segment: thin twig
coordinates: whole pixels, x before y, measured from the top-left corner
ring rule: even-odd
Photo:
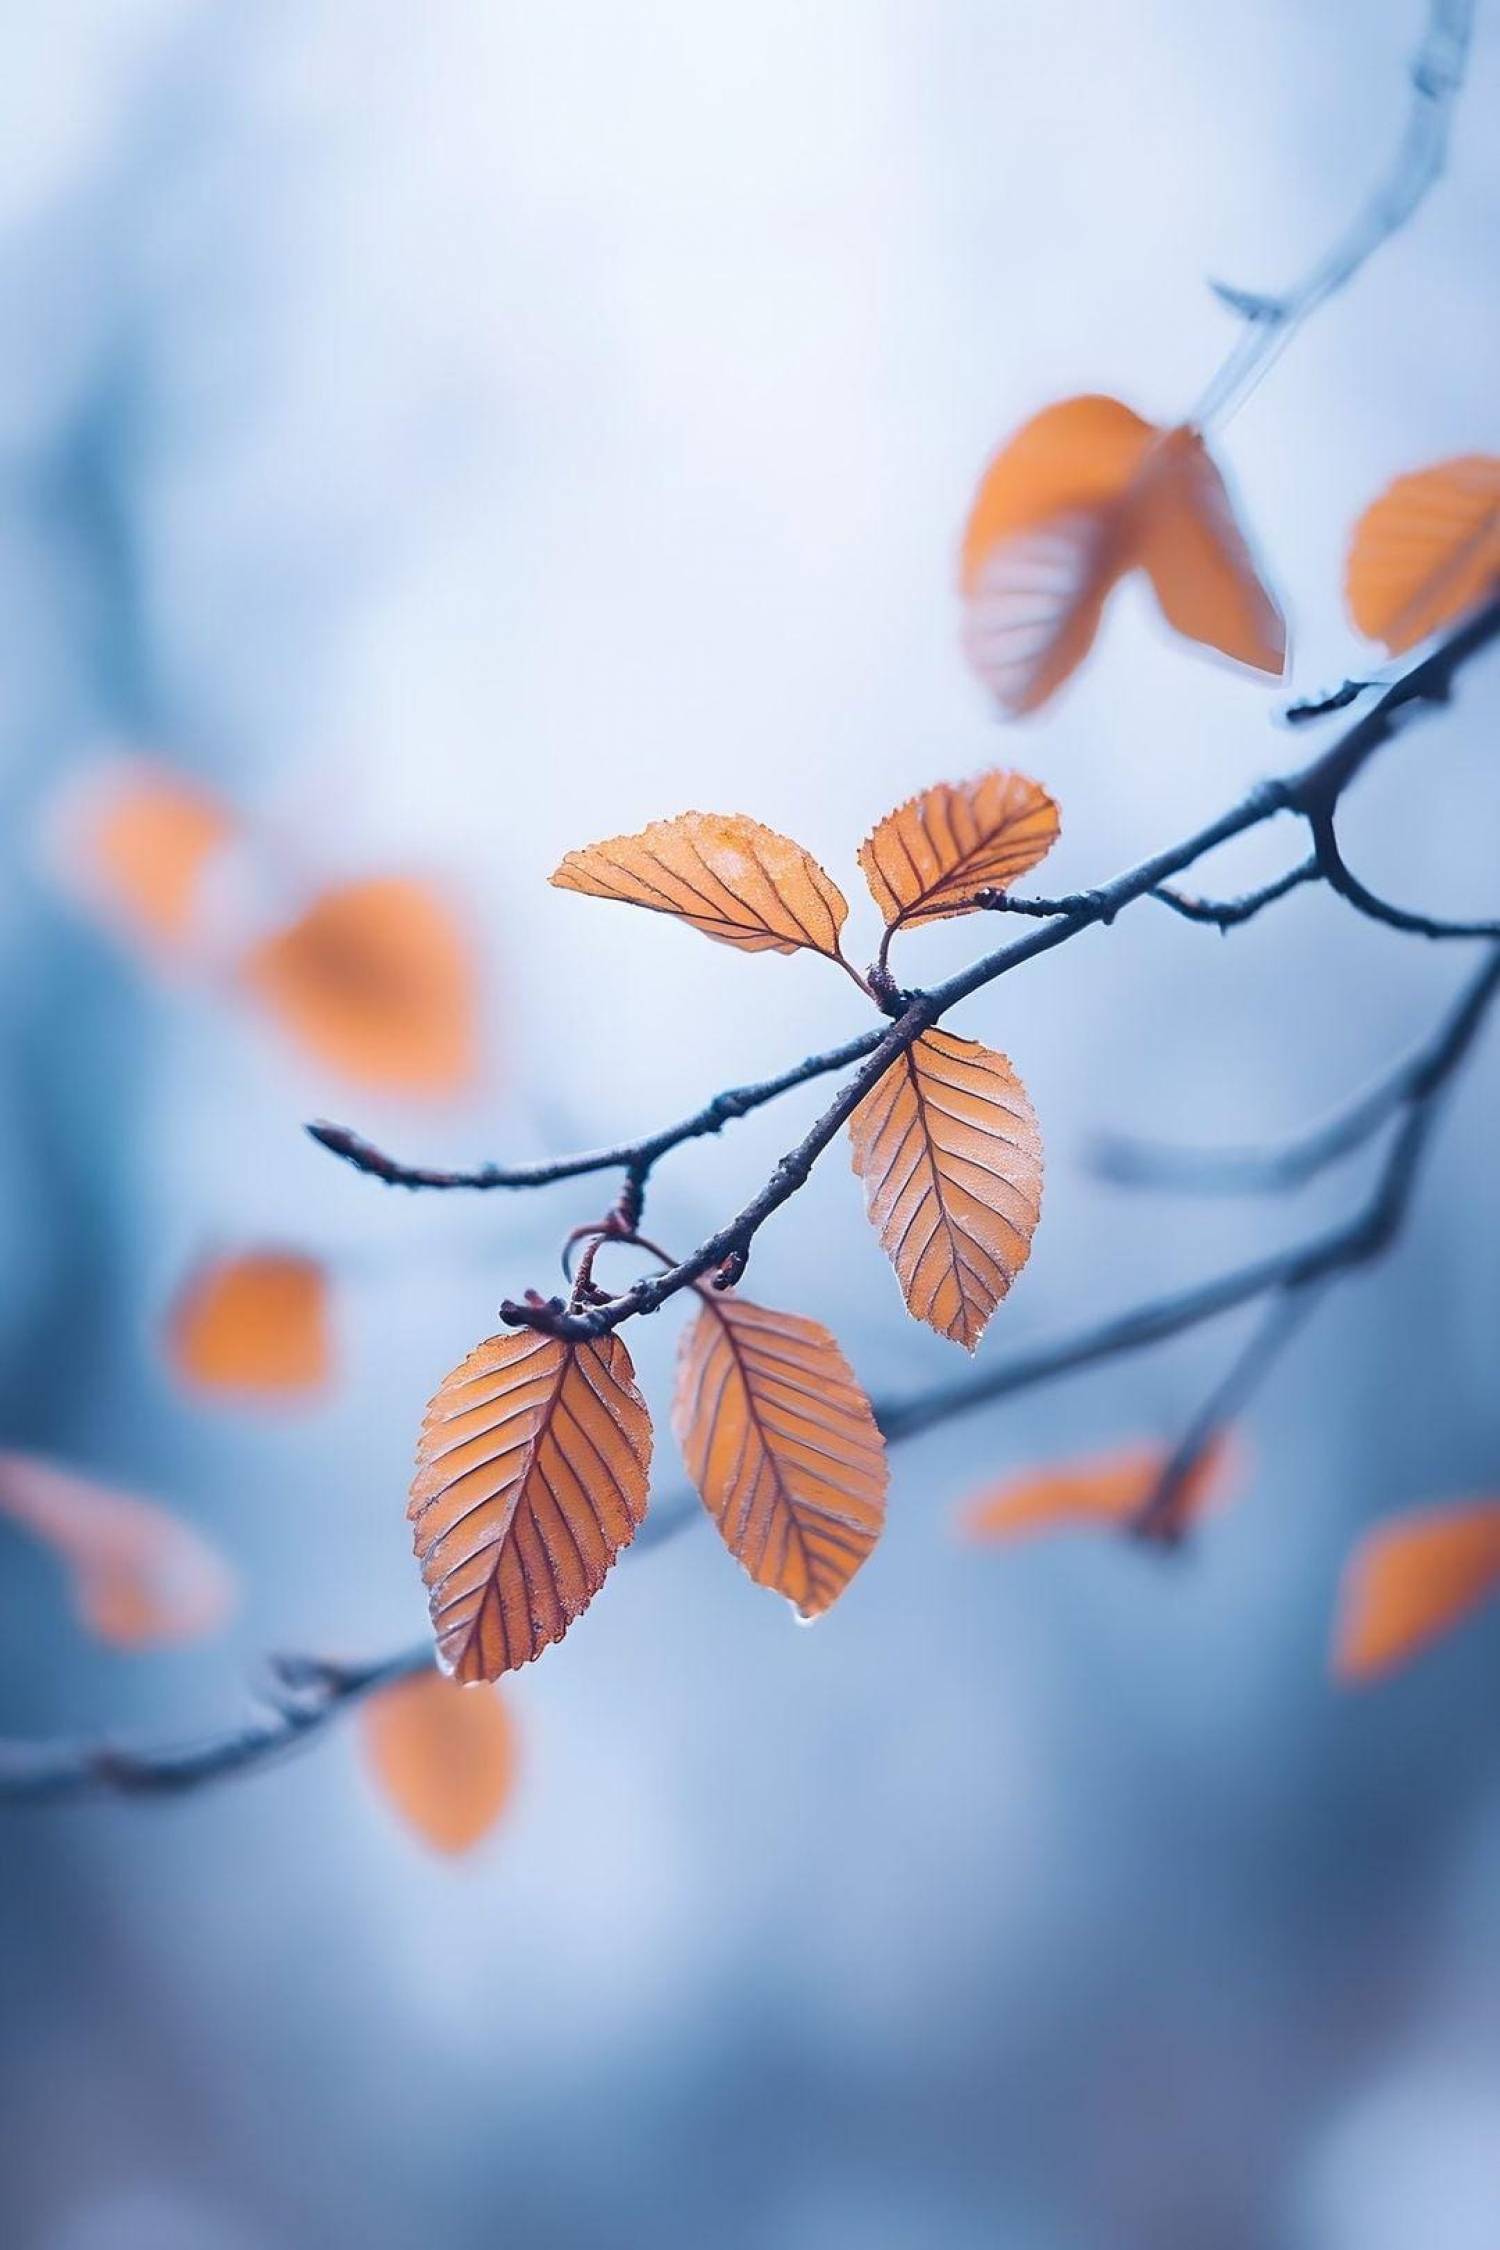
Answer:
[[[391,1157],[347,1127],[320,1119],[305,1128],[315,1141],[365,1174],[388,1184],[413,1189],[452,1190],[530,1189],[606,1170],[623,1169],[641,1182],[661,1156],[692,1139],[719,1133],[724,1126],[803,1084],[845,1068],[871,1051],[883,1035],[877,1026],[823,1053],[815,1054],[771,1078],[722,1091],[684,1119],[639,1138],[599,1149],[515,1165],[488,1163],[466,1170],[448,1170],[405,1164]]]
[[[1320,879],[1322,871],[1315,857],[1309,857],[1278,878],[1257,889],[1234,898],[1214,900],[1184,894],[1168,886],[1157,887],[1150,895],[1188,920],[1214,925],[1223,932],[1242,925],[1295,890]]]
[[[1430,916],[1398,907],[1369,890],[1346,864],[1337,840],[1332,805],[1320,805],[1310,816],[1317,871],[1337,894],[1367,917],[1406,934],[1419,935],[1432,940],[1468,940],[1500,937],[1500,922],[1494,919],[1458,920]]]

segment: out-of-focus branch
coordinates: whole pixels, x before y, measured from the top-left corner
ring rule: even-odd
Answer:
[[[1161,1546],[1175,1546],[1184,1536],[1193,1472],[1242,1412],[1285,1348],[1317,1305],[1329,1281],[1326,1275],[1320,1282],[1283,1285],[1273,1293],[1244,1346],[1237,1353],[1175,1445],[1153,1489],[1129,1527],[1139,1539]]]
[[[263,1766],[309,1740],[333,1719],[393,1682],[432,1668],[432,1645],[428,1643],[359,1666],[299,1655],[271,1659],[259,1707],[239,1726],[183,1743],[141,1749],[101,1740],[0,1741],[0,1801],[37,1805],[103,1794],[166,1798]]]
[[[1276,297],[1214,283],[1219,298],[1246,323],[1244,329],[1198,402],[1190,419],[1200,428],[1223,424],[1244,401],[1305,323],[1331,297],[1350,284],[1375,252],[1410,221],[1445,168],[1454,115],[1467,67],[1477,0],[1431,0],[1422,39],[1410,68],[1410,106],[1402,138],[1389,169],[1356,219],[1294,285]]]

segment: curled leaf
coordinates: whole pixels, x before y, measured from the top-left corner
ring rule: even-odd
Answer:
[[[827,1610],[871,1551],[883,1526],[888,1475],[884,1445],[869,1403],[832,1334],[812,1319],[768,1310],[731,1295],[703,1292],[701,1308],[683,1338],[673,1420],[691,1478],[728,1547],[756,1582],[780,1592],[808,1619]]]
[[[1400,655],[1463,614],[1500,586],[1500,456],[1465,456],[1399,478],[1367,509],[1355,527],[1347,566],[1346,595],[1353,622],[1363,635],[1384,644],[1391,655]]]
[[[880,1077],[849,1120],[854,1168],[864,1182],[868,1214],[894,1267],[911,1314],[971,1350],[1026,1261],[1040,1214],[1043,1166],[1040,1133],[1026,1092],[1007,1057],[935,1028],[924,1033]]]
[[[1332,1671],[1345,1684],[1365,1684],[1398,1668],[1458,1624],[1500,1590],[1500,1500],[1454,1504],[1397,1517],[1368,1533],[1354,1549],[1343,1574],[1332,1652]]]
[[[235,822],[227,806],[207,790],[158,761],[130,757],[107,765],[70,792],[58,822],[59,873],[81,905],[127,936],[162,954],[181,952],[197,935],[209,865],[234,834]]]
[[[1166,621],[1179,633],[1260,671],[1279,676],[1285,668],[1286,636],[1280,613],[1258,574],[1221,477],[1198,432],[1189,426],[1159,429],[1113,398],[1091,395],[1064,401],[1033,417],[992,461],[980,485],[963,538],[960,579],[965,606],[964,641],[969,660],[1006,714],[1015,717],[1041,707],[1089,653],[1110,591],[1130,569],[1144,569]]]
[[[128,1650],[202,1639],[220,1626],[234,1605],[234,1581],[226,1563],[197,1531],[159,1505],[20,1453],[0,1452],[0,1511],[52,1548],[70,1570],[74,1605],[85,1626],[101,1640]]]
[[[326,1272],[316,1260],[291,1251],[262,1250],[206,1261],[189,1276],[171,1308],[165,1330],[169,1362],[182,1381],[207,1391],[268,1397],[308,1395],[323,1389],[330,1378],[332,1360]]]
[[[832,879],[803,847],[745,816],[690,812],[650,824],[637,834],[614,838],[567,854],[550,879],[554,886],[675,916],[709,937],[748,951],[810,949],[836,959],[848,905]]]
[[[535,1658],[583,1612],[645,1514],[652,1428],[624,1345],[614,1334],[579,1344],[524,1330],[482,1343],[445,1381],[430,1404],[423,1424],[409,1510],[443,1668],[462,1681],[493,1679]]]
[[[378,877],[339,885],[325,891],[291,925],[254,947],[243,965],[243,980],[283,1029],[316,1061],[360,1083],[422,1097],[452,1096],[471,1083],[477,1064],[477,981],[469,943],[444,898],[429,884],[407,877]]]
[[[1151,1499],[1171,1461],[1171,1449],[1159,1443],[1144,1442],[1027,1472],[1005,1480],[962,1505],[957,1522],[963,1537],[979,1543],[995,1543],[1071,1526],[1128,1527]],[[1186,1526],[1209,1506],[1227,1497],[1242,1468],[1241,1449],[1223,1432],[1206,1446],[1185,1476],[1176,1501],[1177,1521]]]
[[[975,893],[987,889],[1005,891],[1044,857],[1059,834],[1057,804],[1038,784],[1017,773],[996,770],[959,785],[940,784],[913,797],[882,820],[860,848],[859,860],[876,903],[890,929],[975,911]]]
[[[394,1682],[373,1695],[361,1708],[364,1751],[378,1786],[401,1819],[425,1842],[444,1854],[463,1854],[492,1829],[512,1794],[517,1752],[511,1718],[499,1696],[487,1687],[465,1687],[429,1669]]]

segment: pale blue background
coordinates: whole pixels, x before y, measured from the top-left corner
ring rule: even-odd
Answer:
[[[1177,651],[1127,592],[1088,671],[1037,725],[1002,736],[957,657],[950,563],[961,513],[986,452],[1036,405],[1098,386],[1168,418],[1197,394],[1232,332],[1204,277],[1275,287],[1341,226],[1399,130],[1415,4],[933,0],[469,4],[462,0],[10,0],[0,16],[0,746],[3,750],[0,1434],[165,1495],[213,1531],[244,1569],[244,1612],[223,1649],[136,1663],[79,1648],[46,1563],[0,1532],[0,1728],[227,1721],[246,1666],[267,1645],[377,1650],[423,1628],[402,1500],[421,1402],[591,1201],[399,1202],[304,1144],[298,1120],[330,1109],[418,1155],[518,1154],[641,1128],[855,1026],[853,993],[814,962],[743,957],[545,887],[563,849],[691,804],[749,810],[814,846],[843,880],[869,822],[920,783],[1012,758],[1056,789],[1066,825],[1048,880],[1086,884],[1183,831],[1296,751],[1266,690]],[[1499,1482],[1494,1052],[1470,1072],[1400,1255],[1331,1302],[1253,1416],[1254,1494],[1179,1568],[1088,1542],[976,1557],[949,1537],[955,1499],[1018,1463],[1178,1425],[1234,1341],[1228,1330],[1023,1401],[900,1452],[888,1538],[843,1605],[804,1634],[700,1532],[625,1565],[576,1634],[513,1687],[526,1770],[510,1824],[459,1869],[425,1857],[368,1792],[347,1733],[278,1773],[166,1810],[70,1810],[1,1822],[6,2239],[26,2250],[926,2250],[1492,2250],[1500,2223],[1500,1623],[1476,1631],[1378,1697],[1339,1700],[1322,1671],[1337,1566],[1361,1521]],[[1315,1117],[1427,1026],[1464,968],[1305,896],[1228,942],[1144,909],[979,998],[959,1021],[1016,1058],[1048,1133],[1049,1197],[1037,1254],[987,1349],[1115,1307],[1349,1206],[1357,1170],[1290,1210],[1139,1203],[1090,1181],[1080,1159],[1098,1125],[1244,1140]],[[415,863],[462,885],[490,964],[494,1085],[441,1118],[350,1096],[199,996],[148,986],[39,881],[34,828],[57,782],[119,740],[160,747],[344,870]],[[1484,23],[1447,182],[1411,231],[1307,332],[1229,432],[1223,450],[1294,623],[1301,688],[1360,664],[1338,598],[1346,528],[1396,470],[1500,443],[1492,253],[1500,194],[1500,35]],[[270,1235],[346,1261],[345,1386],[327,1412],[270,1424],[183,1405],[160,1376],[151,1331],[184,1261],[210,1244]],[[1361,789],[1347,832],[1362,871],[1410,900],[1494,911],[1499,671],[1492,661]],[[755,1289],[832,1321],[873,1389],[949,1373],[955,1354],[909,1327],[839,1153],[756,1252]],[[677,1160],[653,1197],[652,1230],[683,1244],[740,1202],[794,1132],[795,1104]],[[669,1317],[640,1333],[643,1376],[661,1400],[674,1341]],[[924,935],[918,974],[964,958],[971,931]],[[1217,870],[1226,888],[1281,864],[1271,839]]]

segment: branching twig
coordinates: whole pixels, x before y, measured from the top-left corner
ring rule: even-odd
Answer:
[[[1301,769],[1256,786],[1232,808],[1179,843],[1065,903],[1067,908],[1034,931],[988,954],[929,990],[910,997],[895,1019],[865,1039],[861,1066],[747,1204],[684,1259],[611,1298],[578,1310],[511,1298],[500,1306],[502,1319],[577,1340],[601,1336],[640,1314],[650,1313],[729,1258],[742,1264],[760,1227],[805,1184],[817,1160],[885,1070],[958,1003],[1027,962],[1096,926],[1111,924],[1121,912],[1221,845],[1285,812],[1299,814],[1320,834],[1319,825],[1379,749],[1395,737],[1415,710],[1430,702],[1446,702],[1461,666],[1500,635],[1500,601],[1497,597],[1400,678],[1325,752]]]

